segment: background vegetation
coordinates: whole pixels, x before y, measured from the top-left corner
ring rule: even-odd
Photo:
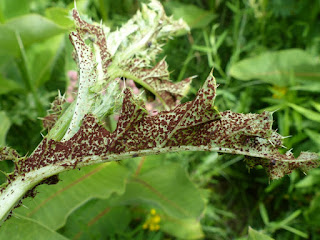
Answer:
[[[192,152],[130,159],[119,163],[91,167],[60,175],[62,180],[58,185],[38,187],[40,194],[34,199],[27,199],[23,202],[29,209],[20,208],[0,231],[0,236],[28,239],[30,233],[36,231],[37,236],[55,239],[171,239],[177,238],[234,239],[269,239],[267,235],[275,239],[320,239],[320,216],[317,212],[320,208],[320,169],[313,170],[306,176],[297,170],[282,179],[270,182],[263,169],[254,169],[249,174],[241,156],[219,155],[215,153]],[[168,14],[173,14],[175,18],[183,17],[191,27],[191,33],[169,41],[161,57],[166,56],[173,81],[179,81],[189,76],[198,75],[193,81],[190,93],[183,101],[192,99],[212,68],[219,84],[216,103],[220,111],[229,110],[245,113],[259,113],[265,110],[274,111],[274,127],[284,136],[292,136],[285,139],[285,146],[294,149],[294,155],[302,150],[320,152],[320,65],[319,61],[320,45],[320,1],[278,0],[192,0],[162,1]],[[66,34],[73,28],[73,22],[65,17],[73,6],[73,1],[63,0],[5,0],[0,3],[0,144],[14,147],[23,155],[31,152],[41,140],[42,123],[38,117],[44,117],[59,89],[63,95],[70,83],[68,71],[77,69],[72,59],[72,47]],[[76,2],[80,13],[98,22],[102,19],[103,23],[113,28],[119,26],[131,17],[140,6],[141,1],[129,0],[114,1],[104,0],[81,0]],[[0,168],[5,172],[11,171],[12,162],[1,162]],[[24,231],[13,232],[9,225],[24,226]],[[69,205],[66,212],[60,205]],[[3,174],[0,180],[6,181]],[[141,182],[151,187],[142,186]]]

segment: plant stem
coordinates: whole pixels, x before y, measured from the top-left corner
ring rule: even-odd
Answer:
[[[99,0],[99,4],[101,16],[102,16],[103,22],[106,22],[108,19],[109,5],[109,1],[106,7],[106,5],[104,0]]]
[[[7,186],[3,190],[0,195],[0,227],[7,217],[14,208],[24,197],[28,191],[45,179],[52,176],[68,170],[74,169],[75,167],[80,168],[86,166],[107,162],[127,159],[133,156],[146,156],[172,152],[193,151],[217,151],[229,153],[234,153],[234,150],[230,149],[225,149],[219,150],[219,147],[197,146],[179,146],[175,147],[167,147],[163,148],[159,147],[155,148],[129,152],[118,154],[113,153],[103,158],[100,156],[92,156],[82,157],[80,162],[79,159],[66,159],[63,161],[37,169],[27,173],[23,176],[18,176]]]
[[[61,140],[64,136],[70,124],[74,111],[76,102],[74,101],[66,110],[61,117],[60,116],[57,122],[56,122],[54,126],[47,135],[48,139],[52,139],[56,141],[61,141]]]
[[[160,100],[164,107],[168,110],[168,107],[166,103],[158,93],[158,92],[153,89],[141,79],[137,77],[133,74],[129,72],[117,67],[113,65],[108,68],[108,69],[111,76],[110,79],[113,79],[123,77],[130,79],[142,86],[145,89],[149,91],[153,94]]]
[[[5,21],[5,19],[3,13],[3,7],[0,3],[0,22],[2,25]]]
[[[0,226],[1,226],[15,206],[19,204],[19,203],[23,198],[27,192],[40,182],[48,177],[49,177],[63,171],[65,169],[60,166],[49,165],[49,166],[44,167],[29,173],[24,176],[20,176],[18,177],[6,187],[0,195],[1,196],[0,201]]]

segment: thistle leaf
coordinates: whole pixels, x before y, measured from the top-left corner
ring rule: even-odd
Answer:
[[[51,108],[47,111],[48,113],[45,117],[41,119],[43,124],[44,129],[46,129],[51,130],[56,123],[58,119],[61,115],[63,111],[64,109],[65,111],[64,103],[65,105],[66,101],[64,97],[60,95],[60,91],[59,94],[51,104]]]
[[[191,82],[193,77],[190,77],[180,82],[172,83],[170,80],[168,68],[166,61],[163,59],[159,62],[152,68],[144,68],[145,64],[141,64],[141,60],[137,59],[133,59],[125,68],[132,76],[133,81],[134,80],[145,88],[155,94],[158,99],[163,103],[163,105],[169,109],[171,109],[177,105],[177,101],[186,95],[189,90]]]
[[[295,159],[292,153],[288,152],[285,154],[278,154],[278,157],[275,151],[274,159],[266,159],[262,158],[246,157],[246,162],[249,167],[252,168],[260,164],[266,171],[271,179],[278,179],[286,175],[291,173],[295,169],[301,169],[305,173],[314,168],[319,167],[319,155],[315,153],[305,152],[301,152],[300,156]]]
[[[289,173],[296,167],[306,171],[319,165],[319,158],[317,154],[311,153],[303,153],[296,160],[291,153],[281,154],[278,149],[282,147],[282,137],[272,130],[272,114],[267,112],[260,114],[241,114],[228,111],[220,113],[214,105],[216,86],[214,77],[210,74],[203,87],[198,93],[194,100],[179,105],[170,111],[164,111],[154,116],[149,116],[141,100],[128,89],[124,91],[124,99],[116,130],[111,133],[104,128],[93,115],[86,115],[79,130],[73,137],[66,141],[60,142],[45,138],[32,155],[17,162],[15,172],[8,178],[12,181],[19,175],[26,174],[37,169],[51,165],[56,165],[68,168],[73,168],[100,162],[107,161],[141,155],[157,154],[170,151],[174,152],[186,150],[209,151],[245,155],[249,166],[262,165],[267,171],[272,179],[281,177]]]
[[[16,150],[9,147],[1,147],[0,150],[0,161],[9,160],[14,160],[20,157],[20,156]]]
[[[152,67],[157,55],[162,51],[161,47],[166,40],[182,30],[189,31],[189,28],[183,20],[174,21],[171,17],[167,17],[161,4],[157,1],[152,1],[147,5],[143,4],[142,11],[138,11],[136,15],[118,30],[111,32],[109,28],[87,23],[87,22],[81,19],[77,11],[73,9],[73,15],[77,29],[77,38],[72,32],[71,37],[77,53],[80,70],[80,79],[84,72],[80,69],[86,69],[86,62],[81,62],[79,56],[83,56],[83,52],[87,52],[88,46],[90,49],[90,44],[84,46],[83,43],[91,41],[92,56],[88,59],[96,59],[96,65],[89,67],[88,72],[96,72],[97,76],[96,82],[86,83],[86,88],[90,85],[92,90],[96,93],[102,90],[103,86],[118,77],[124,77],[132,79],[156,96],[167,110],[176,106],[177,100],[181,99],[188,91],[192,77],[178,83],[172,83],[169,79],[169,73],[165,59],[161,60],[156,66]],[[79,113],[82,117],[84,113]]]

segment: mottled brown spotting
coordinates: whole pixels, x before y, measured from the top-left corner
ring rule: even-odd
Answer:
[[[6,146],[4,147],[0,147],[0,161],[10,160],[14,160],[20,158],[20,156],[16,150]]]
[[[228,111],[220,113],[214,108],[213,100],[215,96],[216,88],[213,77],[209,77],[203,88],[199,90],[195,100],[177,106],[170,111],[164,111],[154,116],[149,116],[142,103],[134,96],[129,88],[124,90],[124,99],[116,130],[111,133],[100,124],[93,115],[86,115],[78,132],[66,142],[59,142],[45,138],[30,157],[15,162],[15,172],[8,176],[8,182],[13,181],[16,176],[50,165],[59,165],[68,168],[75,168],[85,157],[98,156],[103,159],[107,159],[110,154],[118,154],[130,152],[137,152],[148,149],[158,153],[160,148],[184,147],[205,147],[209,150],[212,146],[222,152],[227,152],[235,154],[242,154],[248,156],[246,160],[249,167],[261,165],[266,169],[271,178],[277,178],[289,173],[294,169],[299,167],[306,171],[319,164],[318,157],[310,153],[302,153],[297,160],[291,153],[280,154],[278,150],[282,144],[281,136],[271,129],[272,123],[271,114],[265,112],[261,114],[244,114]],[[300,160],[304,161],[302,166]]]
[[[106,73],[107,75],[107,68],[111,62],[111,56],[107,49],[107,44],[105,34],[102,27],[91,24],[88,23],[80,18],[79,14],[76,9],[73,9],[73,17],[75,21],[77,27],[77,31],[81,34],[84,39],[84,37],[92,39],[92,36],[97,38],[94,43],[98,46],[100,50],[100,54],[102,62],[102,69],[105,75]],[[90,34],[90,37],[86,36],[86,34]]]
[[[133,59],[126,64],[125,69],[130,72],[134,75],[141,80],[152,89],[155,90],[162,99],[170,109],[174,108],[177,104],[178,100],[179,100],[183,97],[186,90],[190,84],[193,78],[187,78],[179,82],[174,83],[169,80],[169,73],[167,64],[165,60],[163,59],[159,62],[152,68],[140,68],[140,64],[136,64],[136,62],[144,61],[140,59]]]

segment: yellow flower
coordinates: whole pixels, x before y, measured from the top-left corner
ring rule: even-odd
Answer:
[[[151,218],[152,222],[156,224],[160,222],[161,219],[159,215],[156,215]]]
[[[149,227],[150,231],[155,231],[155,225],[150,225]]]
[[[156,214],[156,210],[152,208],[150,211],[151,215],[155,215]]]
[[[160,229],[160,225],[159,224],[161,220],[161,219],[160,215],[158,215],[155,209],[151,209],[150,212],[150,213],[142,227],[144,229],[149,229],[151,231],[158,231]]]

